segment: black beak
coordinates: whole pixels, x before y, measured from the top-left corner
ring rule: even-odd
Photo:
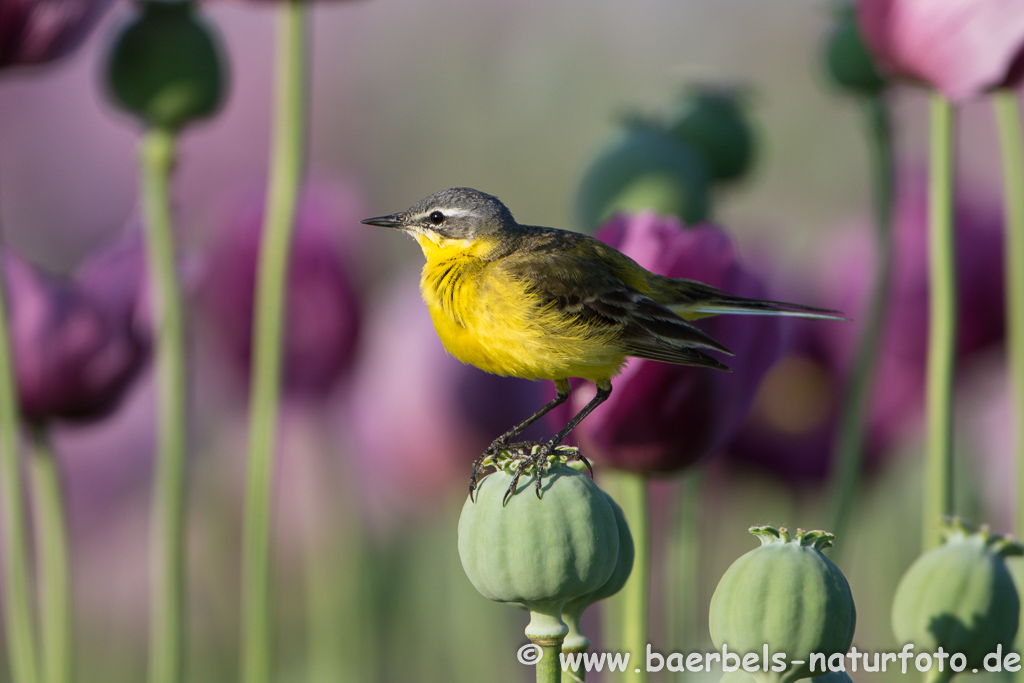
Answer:
[[[402,214],[393,214],[389,215],[370,218],[360,221],[364,224],[390,228],[401,228],[405,227]]]

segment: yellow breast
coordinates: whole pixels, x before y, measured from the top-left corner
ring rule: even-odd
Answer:
[[[490,248],[480,240],[470,244],[453,240],[442,244],[417,236],[427,260],[422,272],[421,290],[437,332],[446,349],[459,360],[494,374],[534,379],[558,379],[578,377],[597,382],[608,380],[620,370],[625,357],[608,335],[560,313],[554,306],[542,302],[526,283],[504,276],[496,263],[481,258]]]

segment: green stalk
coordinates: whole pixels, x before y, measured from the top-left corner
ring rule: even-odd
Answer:
[[[539,608],[530,610],[530,621],[525,630],[526,635],[536,649],[540,651],[540,657],[531,661],[535,667],[535,674],[537,683],[561,683],[562,675],[560,657],[565,637],[569,629],[560,616],[561,607],[557,606],[552,612],[549,608],[541,612]]]
[[[618,475],[620,503],[633,536],[635,551],[634,565],[630,576],[622,591],[623,628],[622,635],[624,650],[630,653],[630,668],[639,668],[640,672],[629,680],[645,683],[648,678],[645,665],[646,647],[648,640],[648,608],[650,547],[649,543],[647,478],[642,474],[622,472]]]
[[[957,300],[954,225],[953,217],[954,113],[952,105],[938,92],[931,95],[930,183],[929,188],[929,248],[930,282],[929,335],[926,393],[926,419],[927,423],[923,531],[923,550],[935,547],[939,544],[937,521],[953,512],[953,399],[957,322]]]
[[[1007,340],[1007,349],[1013,408],[1017,417],[1010,422],[1016,425],[1017,509],[1016,529],[1018,536],[1024,535],[1024,344],[1024,139],[1022,135],[1020,106],[1015,92],[1011,90],[998,90],[992,98],[1000,137],[1003,169],[1003,191],[1005,234],[1005,257]]]
[[[536,683],[561,683],[562,678],[562,674],[560,662],[561,644],[551,644],[537,645],[541,647],[542,655],[535,665]]]
[[[865,111],[869,144],[872,154],[873,205],[874,211],[876,268],[873,285],[865,315],[864,327],[858,342],[850,375],[843,395],[835,445],[836,465],[832,486],[834,504],[831,530],[842,538],[851,515],[860,481],[868,414],[887,307],[891,289],[894,242],[892,227],[895,192],[894,155],[889,108],[884,94],[876,94],[865,101]]]
[[[145,133],[140,145],[141,201],[145,227],[149,284],[155,307],[155,363],[158,392],[157,411],[157,451],[151,526],[151,577],[152,581],[149,679],[150,683],[179,683],[184,677],[186,590],[186,563],[187,372],[184,304],[177,273],[177,260],[168,186],[176,158],[176,132],[154,127]]]
[[[272,487],[282,358],[284,298],[295,210],[304,162],[306,95],[306,13],[304,0],[289,0],[279,8],[277,67],[275,78],[275,103],[268,196],[257,276],[252,373],[249,420],[248,469],[242,554],[242,680],[246,683],[269,683],[271,674],[271,652],[273,643],[271,629],[270,532]]]
[[[668,643],[685,645],[685,649],[695,649],[699,646],[703,620],[698,610],[700,590],[700,551],[701,491],[704,480],[704,470],[695,468],[682,474],[676,482],[675,501],[672,512],[671,524],[673,528],[669,550],[670,568],[666,573],[664,591],[667,603],[665,636]],[[685,678],[683,671],[672,676],[678,680]]]
[[[36,642],[30,596],[27,539],[23,488],[19,460],[19,414],[18,399],[8,324],[7,301],[3,277],[0,271],[0,488],[4,546],[2,550],[4,628],[13,683],[39,683]]]
[[[58,461],[52,448],[47,427],[36,424],[32,431],[34,452],[31,463],[31,475],[40,577],[40,628],[42,661],[41,672],[44,683],[70,683],[73,679],[72,610],[69,541],[63,489]]]

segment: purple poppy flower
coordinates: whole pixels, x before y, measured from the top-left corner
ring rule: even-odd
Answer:
[[[1024,71],[1024,0],[857,0],[858,19],[866,42],[882,66],[894,76],[923,82],[941,91],[952,100],[963,100],[976,96],[986,90],[1019,83]]]
[[[575,429],[574,438],[585,454],[614,467],[646,473],[667,473],[679,470],[721,450],[746,418],[761,378],[782,352],[785,320],[772,316],[722,316],[699,321],[700,327],[736,354],[727,360],[732,373],[632,359],[619,377],[614,379],[611,397]],[[643,267],[660,274],[698,280],[744,297],[766,298],[769,293],[763,283],[739,262],[730,238],[719,228],[706,225],[687,230],[677,219],[647,212],[631,216],[617,215],[595,235],[634,259]],[[583,384],[550,423],[561,425],[592,396],[592,387]]]
[[[726,462],[746,468],[751,465],[790,483],[822,482],[827,478],[837,422],[843,372],[820,324],[812,320],[794,320],[786,355],[768,371],[758,392],[750,415],[737,435],[725,449]],[[867,451],[873,455],[878,453],[877,437],[870,428],[867,438]]]
[[[21,410],[26,420],[38,422],[60,419],[87,421],[103,418],[116,408],[147,359],[149,350],[148,335],[141,331],[134,318],[134,307],[127,302],[140,294],[139,280],[128,278],[121,283],[123,289],[110,297],[94,289],[85,268],[72,280],[61,280],[36,269],[9,250],[3,257],[3,274],[8,295],[12,345]]]
[[[11,66],[43,64],[67,55],[81,44],[107,8],[113,4],[113,0],[4,0],[0,5],[0,68]]]
[[[359,330],[360,306],[357,294],[339,250],[335,235],[342,225],[358,223],[358,206],[348,207],[339,212],[333,203],[320,200],[316,194],[307,190],[303,195],[298,208],[287,283],[284,361],[284,390],[292,396],[322,397],[330,393],[353,360]],[[256,275],[262,229],[263,197],[246,198],[231,215],[207,257],[199,291],[200,305],[241,378],[248,378],[251,359]]]
[[[818,261],[821,269],[803,289],[823,297],[817,304],[841,309],[856,322],[842,325],[808,325],[801,321],[795,327],[794,343],[790,355],[771,371],[750,420],[728,450],[730,461],[757,464],[792,483],[824,481],[830,470],[839,398],[851,362],[871,283],[874,257],[865,225],[854,234],[833,243]],[[878,465],[890,445],[917,432],[923,411],[927,348],[928,312],[927,199],[925,184],[905,176],[895,215],[894,278],[869,414],[866,452],[868,469]],[[962,193],[956,207],[959,306],[958,355],[961,369],[969,368],[969,361],[1001,342],[1004,336],[1002,230],[998,204],[988,204],[978,192]],[[767,394],[773,385],[787,389]],[[787,414],[804,417],[787,422]],[[811,413],[802,412],[802,406],[810,406]]]

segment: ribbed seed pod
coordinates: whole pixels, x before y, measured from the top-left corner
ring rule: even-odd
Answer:
[[[936,652],[940,646],[947,652],[964,654],[967,669],[982,669],[985,655],[995,651],[998,646],[1008,651],[1012,644],[1018,628],[1020,601],[1005,559],[1009,556],[1022,554],[1024,547],[1003,535],[991,533],[987,527],[976,529],[962,520],[954,518],[945,523],[942,530],[946,543],[919,556],[900,580],[893,602],[892,618],[893,630],[900,643],[913,643],[917,651]],[[932,680],[945,677],[933,667]],[[947,667],[946,674],[952,675]]]
[[[570,600],[563,607],[562,616],[569,629],[562,647],[563,651],[574,652],[588,650],[591,641],[580,632],[579,621],[584,611],[592,604],[616,594],[625,584],[631,573],[634,560],[634,546],[631,531],[620,507],[609,495],[605,494],[616,518],[619,542],[617,559],[611,575],[603,585],[596,590]]]
[[[808,679],[812,683],[852,683],[852,678],[844,671],[838,671],[836,672],[830,672]],[[724,673],[722,677],[719,679],[719,683],[755,683],[755,678],[749,673],[739,668],[738,670]]]
[[[710,628],[712,640],[720,650],[724,645],[741,656],[747,653],[762,654],[766,645],[770,654],[785,653],[787,662],[804,661],[802,665],[790,666],[784,671],[761,670],[750,673],[761,683],[785,683],[810,676],[810,657],[812,653],[824,654],[826,658],[834,653],[845,653],[851,645],[856,621],[855,607],[849,586],[841,571],[821,551],[832,545],[834,535],[821,531],[801,531],[792,536],[785,528],[758,526],[750,529],[763,545],[740,557],[726,571],[713,594],[710,610]]]
[[[459,521],[458,546],[464,570],[476,589],[484,596],[494,601],[520,603],[531,611],[531,623],[525,631],[534,643],[546,637],[559,642],[568,630],[561,620],[562,609],[567,601],[601,588],[611,575],[618,559],[619,543],[618,523],[609,499],[588,476],[559,463],[549,465],[543,479],[542,498],[534,495],[535,475],[522,478],[514,495],[503,506],[503,498],[512,478],[510,471],[501,469],[485,477],[477,488],[475,502],[467,499]]]

